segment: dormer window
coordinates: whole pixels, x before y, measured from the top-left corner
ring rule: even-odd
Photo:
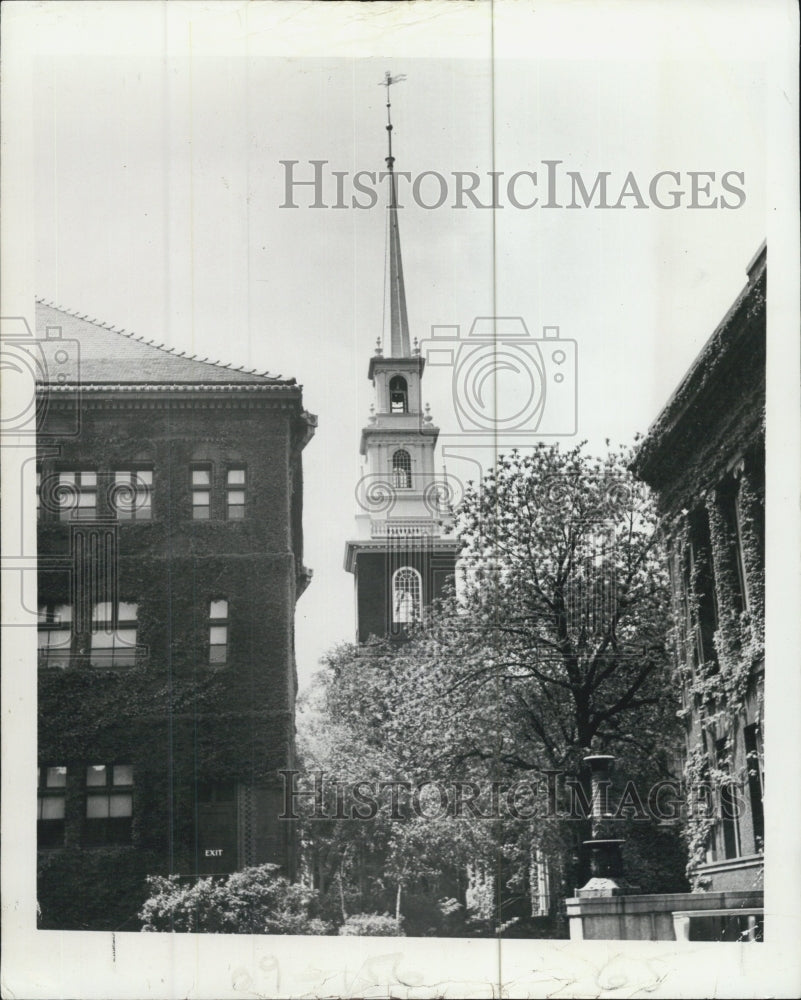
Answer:
[[[408,413],[408,388],[406,380],[402,376],[396,375],[391,379],[389,384],[390,406],[390,412],[394,414]]]

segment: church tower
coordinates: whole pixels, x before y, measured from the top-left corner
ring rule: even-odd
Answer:
[[[402,638],[408,626],[423,617],[428,606],[442,593],[448,578],[453,578],[459,542],[446,533],[451,524],[450,492],[446,478],[435,473],[435,450],[439,432],[427,407],[422,405],[422,383],[425,364],[416,342],[410,343],[398,221],[397,194],[392,141],[390,86],[402,78],[386,74],[388,155],[386,159],[388,181],[386,278],[383,338],[379,338],[367,372],[375,393],[368,424],[362,430],[360,451],[363,458],[363,474],[357,489],[357,538],[346,543],[345,568],[355,576],[357,640],[364,643],[371,635]]]

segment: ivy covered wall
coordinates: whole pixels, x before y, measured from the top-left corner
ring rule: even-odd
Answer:
[[[751,263],[748,284],[713,334],[641,445],[632,469],[655,489],[670,554],[677,683],[681,685],[687,737],[686,764],[688,871],[695,889],[753,889],[761,886],[763,741],[765,472],[765,379],[767,266],[764,248]]]
[[[189,876],[200,870],[203,841],[198,824],[199,801],[212,789],[232,789],[230,807],[239,866],[269,861],[291,870],[295,860],[292,833],[277,817],[280,803],[278,770],[294,766],[294,605],[304,576],[301,559],[300,413],[297,402],[225,397],[207,398],[93,398],[82,400],[80,436],[64,440],[56,455],[43,450],[39,461],[42,479],[39,531],[39,603],[93,606],[110,584],[75,569],[75,530],[93,526],[59,519],[58,472],[86,468],[97,472],[97,522],[117,543],[112,563],[118,600],[137,605],[136,663],[111,669],[90,665],[88,635],[74,637],[71,662],[39,669],[39,763],[66,768],[64,844],[40,852],[38,896],[42,927],[128,929],[145,896],[145,875],[178,873]],[[133,805],[129,843],[93,847],[86,844],[85,774],[89,764],[133,765]],[[115,470],[152,468],[152,518],[116,522],[110,496]],[[222,598],[228,602],[226,663],[209,664],[209,602]],[[192,520],[191,464],[200,462],[211,469],[211,518]],[[226,520],[226,470],[232,464],[247,469],[245,518]],[[47,412],[57,422],[58,400]]]

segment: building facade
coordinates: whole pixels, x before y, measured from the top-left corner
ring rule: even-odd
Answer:
[[[198,875],[231,872],[252,863],[273,862],[292,875],[296,853],[291,825],[277,819],[283,806],[279,770],[294,764],[294,608],[311,576],[303,564],[302,453],[317,420],[303,410],[301,388],[294,381],[189,358],[41,302],[36,323],[45,361],[37,395],[39,687],[38,894],[42,927],[135,930],[148,874]]]
[[[747,268],[747,283],[642,441],[632,470],[654,489],[669,550],[674,626],[673,642],[686,724],[690,873],[694,887],[713,893],[761,892],[764,843],[763,760],[765,473],[765,386],[767,261],[764,243]]]

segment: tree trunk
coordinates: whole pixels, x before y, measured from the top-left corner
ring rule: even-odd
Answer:
[[[396,922],[398,925],[400,921],[401,911],[402,884],[399,881],[398,885],[396,897],[396,911],[395,916]]]

